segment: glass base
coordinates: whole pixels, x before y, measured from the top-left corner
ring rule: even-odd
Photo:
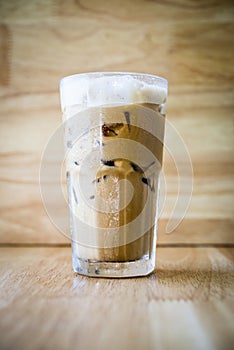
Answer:
[[[123,278],[140,276],[144,276],[148,275],[154,271],[155,267],[155,259],[149,258],[148,256],[138,260],[134,261],[122,262],[106,262],[95,260],[86,260],[78,258],[73,259],[73,265],[74,271],[78,273],[83,275],[96,277],[117,278]]]

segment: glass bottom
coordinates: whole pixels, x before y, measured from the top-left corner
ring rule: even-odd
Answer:
[[[149,256],[145,256],[140,259],[135,261],[121,262],[106,262],[95,260],[86,260],[79,258],[73,259],[73,265],[74,271],[82,275],[90,276],[95,277],[118,278],[124,278],[140,276],[144,276],[148,275],[154,271],[155,267],[155,258],[149,258]]]

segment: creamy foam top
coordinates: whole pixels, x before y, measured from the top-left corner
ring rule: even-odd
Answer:
[[[123,105],[134,103],[153,103],[160,104],[165,102],[167,95],[167,81],[164,79],[156,76],[137,73],[114,73],[90,73],[73,75],[63,78],[60,83],[60,89],[61,107],[63,111],[67,107],[75,105],[80,105],[82,109],[96,106]]]

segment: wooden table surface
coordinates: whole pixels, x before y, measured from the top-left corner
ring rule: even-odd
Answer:
[[[1,280],[0,319],[1,349],[113,349],[140,349],[192,349],[232,349],[234,329],[232,313],[233,309],[233,282],[234,278],[233,267],[233,248],[158,248],[157,272],[148,277],[128,279],[111,279],[82,277],[71,272],[70,248],[54,247],[11,248],[0,248]]]
[[[230,0],[176,0],[168,1],[132,0],[9,0],[0,0],[0,212],[0,349],[101,349],[141,350],[154,349],[232,349],[234,345],[233,288],[233,214],[234,142],[233,134],[234,92],[234,3]],[[175,126],[188,148],[194,171],[194,187],[190,206],[181,224],[169,235],[164,232],[177,197],[178,183],[177,171],[168,151],[164,155],[164,174],[167,185],[166,203],[160,217],[158,238],[157,267],[155,273],[145,278],[123,279],[98,279],[79,276],[72,272],[70,241],[53,226],[42,204],[39,181],[39,168],[43,150],[50,136],[61,122],[58,87],[59,81],[63,76],[88,71],[132,71],[149,73],[167,77],[169,84],[169,96],[167,106],[167,119]],[[184,160],[182,153],[178,153],[176,161],[183,166]],[[186,173],[182,185],[186,193]]]

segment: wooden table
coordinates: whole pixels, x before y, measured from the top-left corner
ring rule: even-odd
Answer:
[[[233,207],[233,181],[234,47],[234,1],[192,0],[158,1],[130,0],[66,0],[0,0],[0,214],[0,349],[85,349],[119,349],[123,350],[174,349],[233,349],[234,320],[233,315]],[[167,184],[167,200],[159,222],[157,265],[155,273],[145,278],[129,279],[98,279],[79,276],[72,272],[70,242],[68,238],[60,234],[50,221],[42,204],[38,176],[42,152],[50,136],[61,122],[58,87],[59,80],[66,75],[91,71],[109,71],[145,72],[163,76],[169,80],[169,96],[167,106],[167,118],[177,129],[188,148],[194,171],[194,185],[191,203],[182,223],[169,235],[164,231],[177,196],[178,180],[176,168],[168,152],[165,153],[163,170]],[[179,153],[176,161],[183,165],[183,155]],[[186,175],[182,187],[186,190]]]
[[[34,247],[0,248],[1,276],[0,326],[1,342],[1,349],[101,349],[186,349],[232,349],[234,325],[233,320],[233,249],[229,248],[200,247],[196,248],[170,248],[158,247],[157,272],[147,277],[128,279],[110,279],[82,277],[73,273],[71,267],[70,248],[54,247]]]

